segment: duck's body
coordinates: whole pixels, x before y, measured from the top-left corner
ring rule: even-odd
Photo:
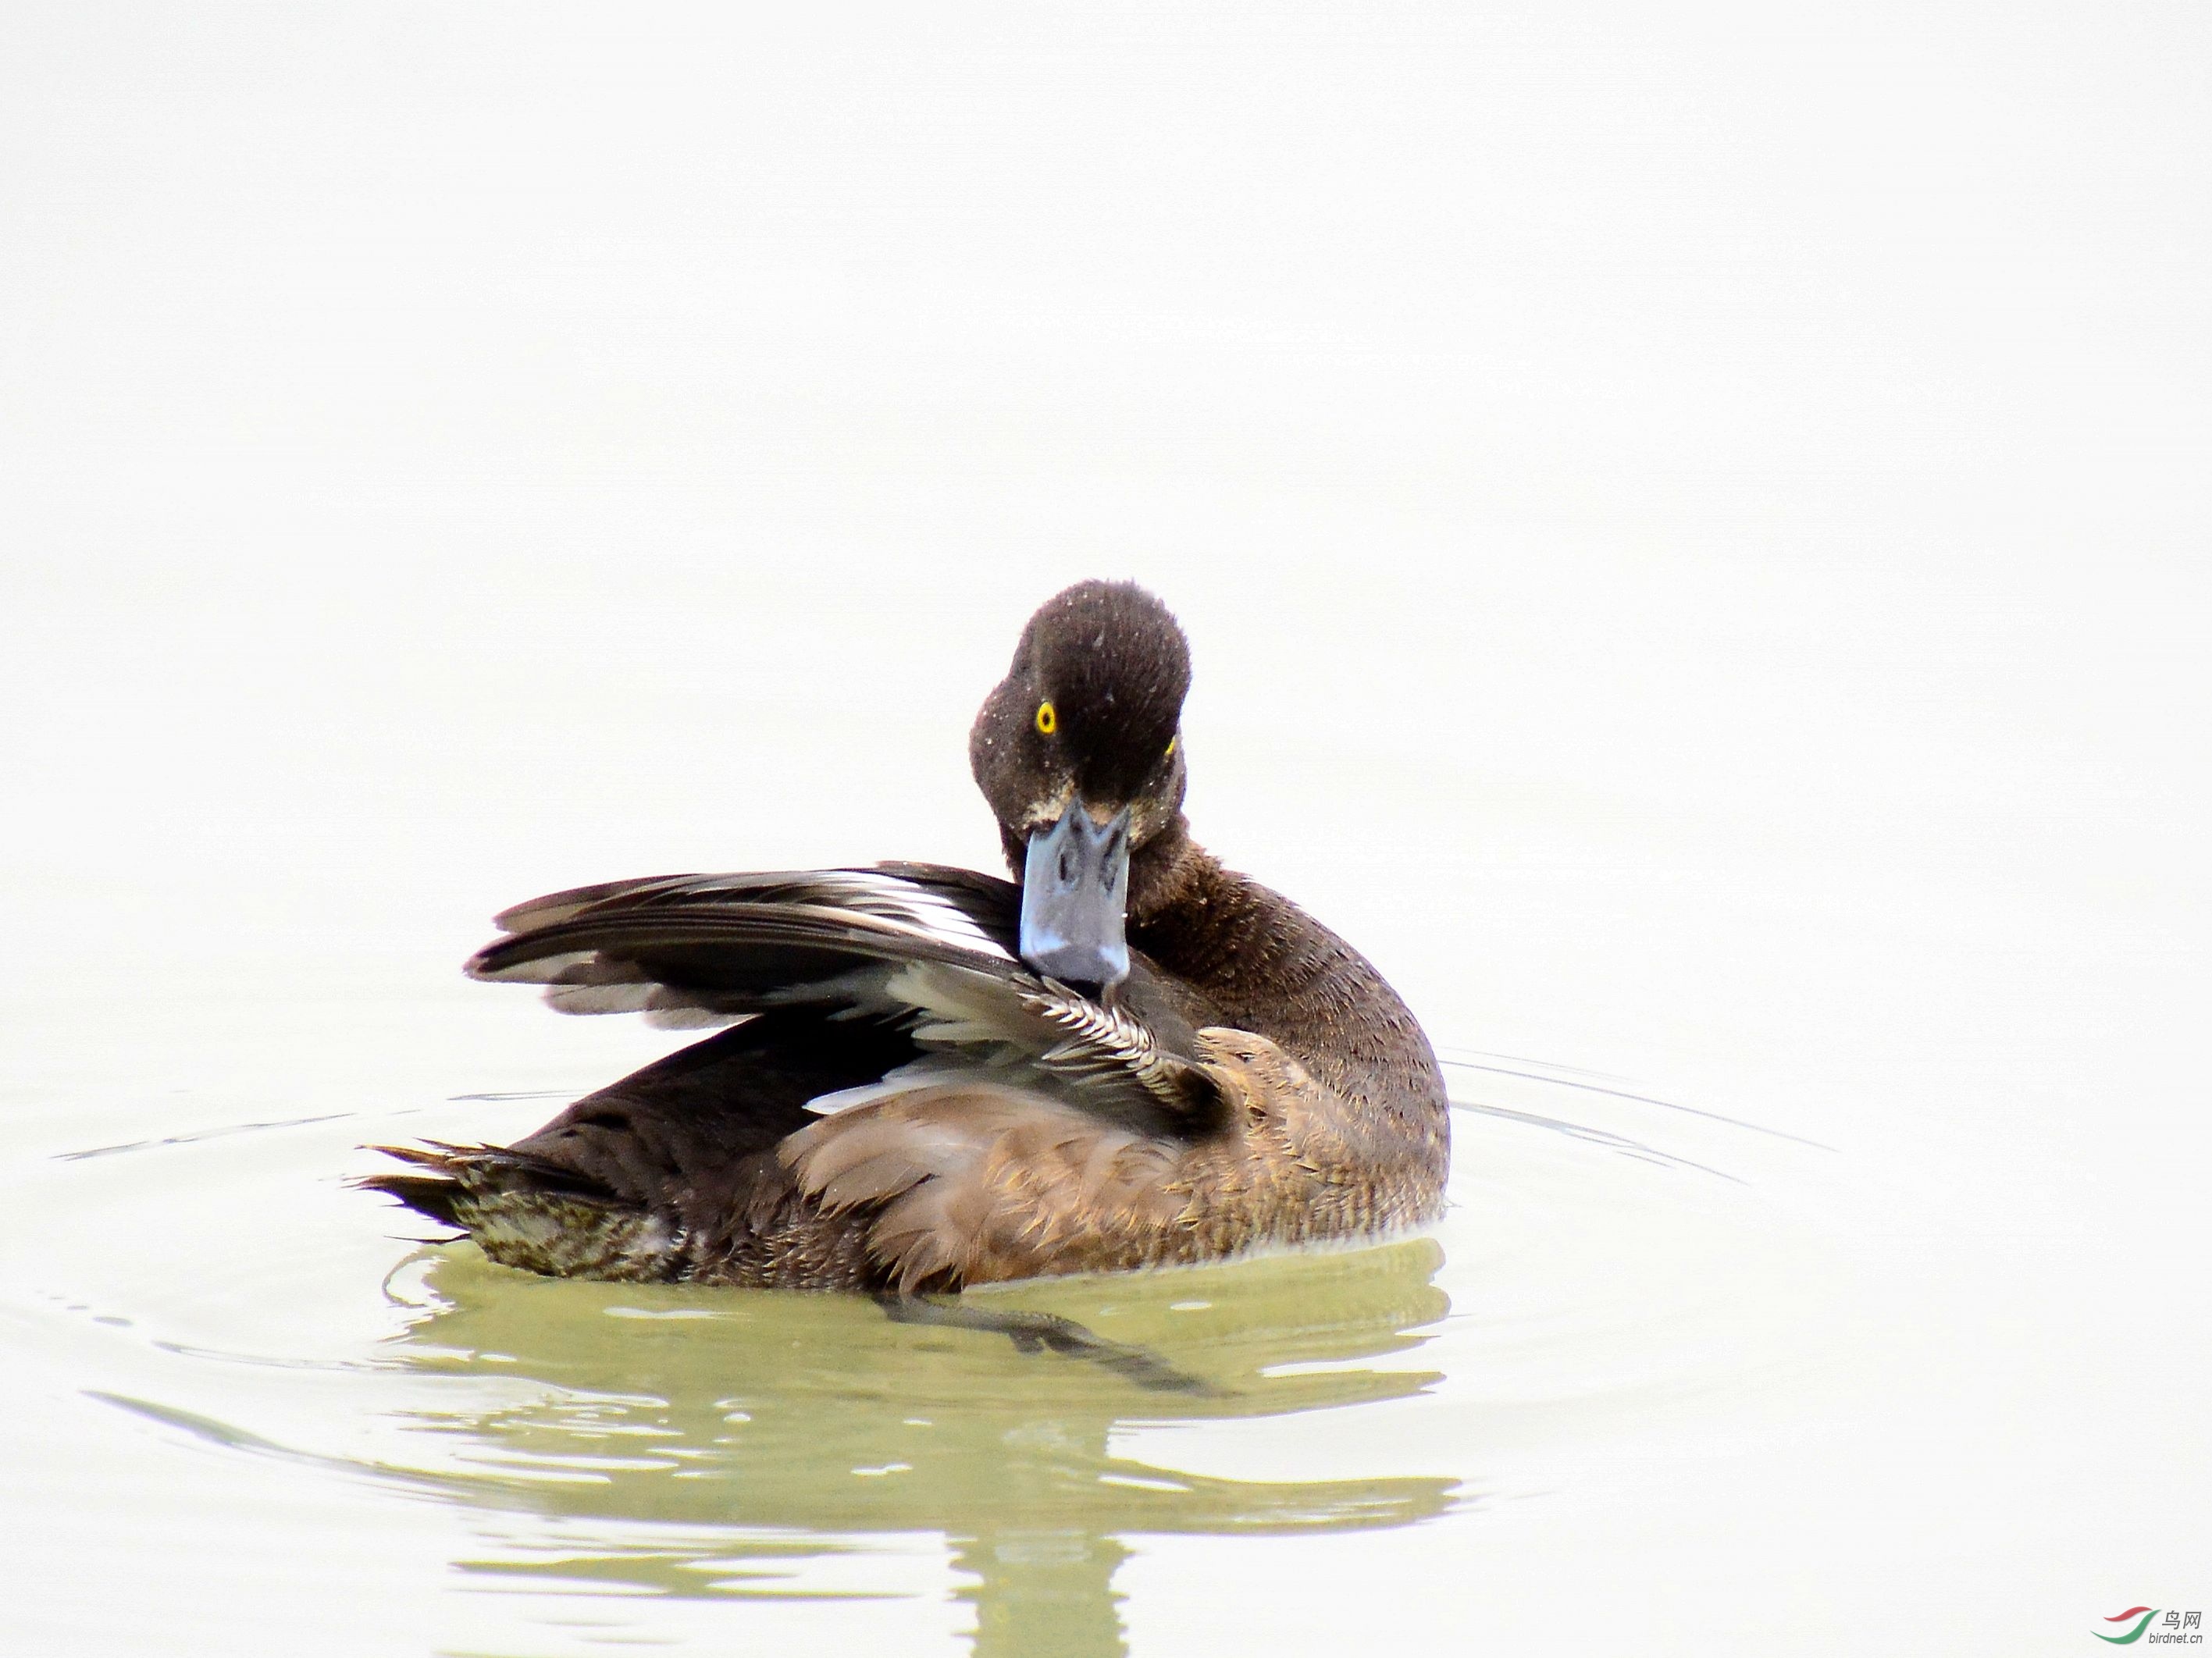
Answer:
[[[1445,1096],[1429,1042],[1395,993],[1357,951],[1281,896],[1223,867],[1188,836],[1175,729],[1188,671],[1172,617],[1138,589],[1087,583],[1058,597],[1031,622],[1012,671],[979,717],[970,750],[1022,884],[933,865],[620,883],[533,901],[500,918],[508,932],[471,963],[477,977],[538,981],[566,1011],[645,1011],[672,1021],[745,1020],[584,1098],[514,1147],[401,1151],[420,1171],[367,1182],[471,1233],[494,1260],[554,1275],[824,1289],[948,1289],[1010,1278],[1215,1259],[1257,1247],[1376,1236],[1428,1222],[1440,1211],[1449,1139]],[[1106,939],[1040,903],[1055,854],[1060,885],[1082,886],[1085,836],[1121,864],[1091,872],[1117,908]],[[1039,962],[1104,981],[1073,985]]]

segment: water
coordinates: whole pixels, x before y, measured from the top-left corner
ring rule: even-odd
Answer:
[[[76,1400],[33,1463],[50,1526],[106,1525],[115,1492],[71,1488],[86,1464],[167,1468],[129,1511],[172,1536],[164,1575],[181,1594],[147,1596],[147,1649],[190,1638],[198,1570],[228,1581],[240,1548],[267,1547],[278,1492],[348,1533],[351,1570],[404,1582],[441,1649],[586,1652],[742,1619],[748,1640],[878,1638],[889,1606],[904,1646],[972,1628],[977,1652],[1117,1653],[1143,1615],[1140,1562],[1178,1560],[1187,1540],[1346,1539],[1421,1527],[1425,1552],[1544,1490],[1559,1455],[1802,1421],[1833,1360],[1834,1262],[1774,1183],[1833,1154],[1498,1055],[1459,1060],[1455,1209],[1437,1234],[1353,1251],[994,1291],[980,1304],[1056,1313],[1176,1367],[1164,1387],[1076,1357],[1019,1351],[1000,1335],[893,1324],[862,1299],[541,1281],[489,1265],[469,1246],[414,1248],[386,1239],[407,1223],[331,1181],[363,1140],[427,1132],[511,1136],[550,1108],[543,1096],[177,1127],[175,1105],[144,1109],[173,1131],[53,1151],[12,1166],[7,1306],[29,1396]],[[389,1606],[350,1631],[367,1650],[391,1639]],[[322,1624],[317,1640],[345,1649],[348,1631]]]
[[[1191,6],[1149,13],[441,8],[333,14],[10,6],[0,16],[0,1578],[9,1652],[563,1655],[642,1649],[847,1652],[2081,1651],[2123,1606],[2212,1610],[2208,971],[2206,544],[2212,525],[2203,22],[2191,9],[1943,3],[1764,17],[1723,7]],[[1196,833],[1366,950],[1455,1060],[1453,1206],[1435,1235],[1371,1251],[992,1292],[1143,1351],[1190,1387],[831,1300],[544,1283],[495,1270],[347,1186],[375,1141],[512,1137],[678,1040],[459,978],[494,908],[575,883],[665,871],[996,859],[962,738],[1031,606],[1084,574],[1135,575],[1183,616],[1197,672],[1185,726]]]
[[[175,817],[87,809],[16,892],[0,1261],[7,1576],[28,1650],[226,1652],[264,1625],[331,1652],[570,1655],[644,1645],[1149,1654],[1262,1643],[1281,1651],[1550,1637],[1558,1625],[1733,1651],[2073,1637],[2122,1606],[2185,1604],[2203,1546],[2203,1119],[2179,1090],[2190,969],[2166,920],[2122,889],[2017,911],[2021,887],[1989,879],[1909,889],[1899,865],[1792,864],[1739,846],[1703,858],[1569,811],[1484,817],[1481,851],[1400,924],[1372,864],[1317,856],[1328,819],[1255,859],[1382,956],[1443,1043],[1455,1105],[1452,1208],[1435,1234],[1365,1250],[988,1291],[984,1305],[1056,1313],[1148,1356],[1185,1388],[982,1333],[897,1324],[855,1300],[543,1281],[495,1267],[346,1184],[380,1140],[509,1139],[680,1036],[550,1014],[528,996],[459,979],[472,889],[504,899],[557,882],[501,875],[501,835],[425,835],[408,817],[484,786],[466,762],[507,714],[453,702],[377,714],[414,736],[417,768],[397,764],[398,734],[317,750],[291,835],[321,847],[314,859],[273,859],[252,774],[210,767]],[[683,756],[720,723],[708,707],[640,739],[665,745],[666,796],[577,814],[580,838],[745,833],[684,819]],[[833,847],[851,828],[831,786],[770,812],[757,865],[787,863],[778,835]],[[1227,753],[1205,782],[1210,800],[1265,785]],[[365,809],[387,766],[429,799]],[[1409,838],[1425,801],[1371,799]],[[1717,995],[1738,1015],[1724,1042],[1700,1018]],[[983,836],[963,802],[931,835]],[[703,862],[644,850],[615,868]]]

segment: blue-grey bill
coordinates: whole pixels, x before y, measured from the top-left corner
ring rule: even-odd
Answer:
[[[1033,833],[1028,842],[1023,886],[1019,944],[1021,957],[1037,971],[1064,981],[1103,987],[1119,983],[1129,972],[1125,931],[1130,811],[1126,807],[1103,827],[1096,825],[1079,797],[1074,798],[1056,824]]]

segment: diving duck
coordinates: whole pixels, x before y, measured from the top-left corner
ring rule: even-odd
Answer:
[[[493,1260],[555,1276],[917,1294],[1008,1279],[1213,1260],[1264,1247],[1364,1239],[1429,1223],[1441,1212],[1449,1148],[1447,1097],[1429,1041],[1396,994],[1363,956],[1284,897],[1216,861],[1188,833],[1180,720],[1191,673],[1188,641],[1165,605],[1134,584],[1083,581],[1036,611],[971,730],[969,755],[1015,880],[915,862],[818,872],[671,876],[582,887],[515,906],[465,970],[479,980],[537,983],[564,1013],[644,1012],[660,1023],[732,1025],[588,1096],[510,1147],[380,1148],[412,1166],[361,1181],[471,1236]]]

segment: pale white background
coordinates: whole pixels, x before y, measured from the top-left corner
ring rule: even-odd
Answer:
[[[1136,575],[1178,609],[1198,654],[1188,731],[1197,830],[1367,946],[1444,1042],[1614,1071],[1838,1146],[1858,1187],[1849,1244],[1894,1321],[1869,1358],[1888,1378],[1797,1510],[1733,1509],[1725,1483],[1664,1503],[1560,1502],[1522,1526],[1285,1546],[1262,1570],[1342,1577],[1328,1612],[1267,1592],[1223,1604],[1202,1544],[1128,1569],[1138,1652],[1255,1643],[1706,1640],[1739,1650],[1935,1649],[1992,1637],[2072,1651],[2110,1611],[2212,1602],[2206,1269],[2206,535],[2212,531],[2212,20],[2197,5],[805,7],[30,5],[0,15],[0,882],[9,1087],[27,1125],[61,1123],[82,1091],[152,1083],[276,1099],[416,1052],[426,1096],[462,1090],[471,1043],[532,1044],[549,1066],[605,1072],[666,1044],[453,984],[490,908],[558,884],[659,870],[994,854],[964,769],[964,725],[1033,604],[1078,575]],[[140,1554],[103,1559],[96,1503],[70,1528],[0,1494],[0,1527],[108,1583],[91,1600],[41,1564],[8,1598],[92,1632],[145,1584],[147,1628],[219,1629],[222,1608]]]

